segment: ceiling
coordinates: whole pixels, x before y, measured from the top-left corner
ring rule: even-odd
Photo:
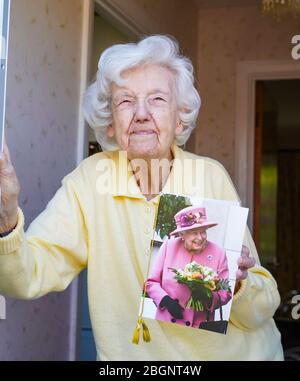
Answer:
[[[260,5],[262,1],[260,0],[194,0],[194,3],[200,8],[212,8],[216,7],[237,6],[256,6]]]

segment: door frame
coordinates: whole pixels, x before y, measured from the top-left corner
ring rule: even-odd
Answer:
[[[253,227],[253,198],[254,192],[253,188],[254,180],[254,149],[255,127],[255,91],[256,81],[261,80],[271,80],[300,79],[300,61],[246,61],[237,63],[236,78],[236,112],[235,135],[235,174],[234,179],[241,199],[242,205],[249,208],[249,215],[248,224],[251,231]]]
[[[146,34],[151,34],[151,30],[155,31],[156,26],[154,22],[148,18],[138,9],[131,8],[129,13],[121,0],[84,0],[82,12],[82,25],[81,54],[79,95],[78,117],[77,154],[77,165],[88,156],[88,131],[86,122],[85,122],[82,110],[82,97],[90,81],[90,69],[92,53],[92,47],[94,23],[94,13],[97,12],[106,19],[114,26],[133,39]],[[82,295],[81,296],[82,283],[78,276],[72,283],[70,287],[70,321],[69,344],[69,361],[79,360],[81,321],[81,317]],[[141,19],[144,23],[139,23]]]
[[[139,9],[135,8],[128,9],[127,5],[121,0],[94,0],[95,12],[102,16],[114,26],[118,29],[124,34],[130,38],[135,39],[142,35],[151,33],[150,31],[155,29],[155,25],[150,21],[148,16],[148,21],[144,20],[145,16],[144,12]],[[144,22],[139,22],[141,18]]]
[[[77,166],[88,155],[88,147],[87,142],[88,136],[86,123],[84,119],[82,107],[82,96],[88,84],[89,79],[91,56],[91,47],[94,22],[94,13],[95,9],[94,0],[84,0],[82,3],[82,24],[81,47],[80,72],[79,94],[78,115],[77,144]],[[69,337],[69,361],[75,361],[78,359],[80,339],[81,305],[81,295],[80,291],[81,287],[81,283],[79,277],[76,277],[70,286],[70,296]]]

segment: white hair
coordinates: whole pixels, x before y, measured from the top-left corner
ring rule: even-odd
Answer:
[[[111,46],[102,53],[98,65],[98,70],[96,75],[96,79],[87,89],[83,98],[83,111],[85,119],[93,129],[98,142],[104,150],[114,150],[118,148],[116,140],[107,136],[107,128],[112,122],[111,95],[111,84],[114,83],[120,86],[125,83],[121,75],[126,70],[149,64],[158,64],[168,68],[175,74],[175,85],[179,119],[184,127],[183,132],[175,137],[175,144],[180,145],[185,144],[196,125],[196,122],[201,104],[201,99],[194,85],[194,70],[191,61],[187,58],[180,54],[178,44],[174,38],[163,35],[154,35],[145,38],[136,43],[119,44]]]

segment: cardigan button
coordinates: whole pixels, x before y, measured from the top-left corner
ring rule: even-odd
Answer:
[[[176,323],[176,319],[174,318],[172,318],[171,321],[172,323]]]

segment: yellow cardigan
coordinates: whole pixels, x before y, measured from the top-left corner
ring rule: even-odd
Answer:
[[[49,292],[64,290],[83,268],[88,267],[88,295],[91,320],[97,349],[97,358],[103,360],[283,360],[280,336],[272,317],[280,302],[276,283],[271,274],[258,264],[249,271],[249,275],[234,297],[227,336],[202,330],[190,329],[174,324],[154,321],[147,321],[152,337],[152,342],[133,345],[131,341],[137,318],[142,287],[146,270],[158,198],[148,201],[140,192],[127,164],[127,158],[118,151],[97,153],[86,159],[72,172],[63,179],[61,187],[42,213],[35,219],[24,234],[24,217],[20,207],[17,227],[6,237],[0,239],[0,293],[16,298],[29,299],[37,298]],[[173,145],[174,164],[163,192],[182,193],[203,197],[228,200],[238,200],[237,194],[227,173],[221,164],[214,160],[188,153]],[[258,262],[256,247],[247,228],[244,243]],[[190,180],[197,178],[196,188]],[[106,186],[111,192],[103,192]]]

